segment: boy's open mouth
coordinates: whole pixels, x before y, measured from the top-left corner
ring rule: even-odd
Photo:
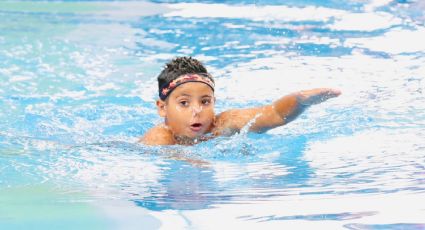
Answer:
[[[202,124],[200,123],[192,123],[194,124],[190,124],[192,125],[190,126],[192,131],[196,131],[196,132],[200,130],[201,130],[202,126]]]

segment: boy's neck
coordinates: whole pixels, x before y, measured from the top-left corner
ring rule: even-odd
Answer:
[[[176,143],[176,144],[183,145],[194,145],[204,141],[206,141],[214,137],[211,136],[209,135],[203,135],[199,137],[193,138],[192,138],[185,136],[181,136],[173,135],[174,139]]]

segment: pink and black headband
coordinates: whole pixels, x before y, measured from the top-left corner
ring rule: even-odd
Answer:
[[[165,100],[171,93],[178,86],[188,82],[199,82],[207,84],[214,91],[215,84],[213,79],[210,74],[206,73],[190,73],[192,74],[187,74],[180,76],[177,78],[167,83],[160,87],[159,92],[159,96],[161,100]]]

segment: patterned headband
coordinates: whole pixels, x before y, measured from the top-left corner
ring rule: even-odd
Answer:
[[[160,87],[159,92],[159,96],[161,100],[165,100],[171,93],[178,86],[188,82],[199,82],[207,84],[214,91],[215,84],[210,74],[204,73],[198,73],[194,74],[186,74],[179,77],[168,83],[166,83],[162,86]]]

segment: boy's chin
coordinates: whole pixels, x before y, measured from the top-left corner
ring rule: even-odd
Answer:
[[[174,133],[174,136],[177,137],[183,138],[186,139],[193,139],[202,138],[200,137],[204,136],[204,132],[200,131],[201,132],[188,132],[178,133]]]

